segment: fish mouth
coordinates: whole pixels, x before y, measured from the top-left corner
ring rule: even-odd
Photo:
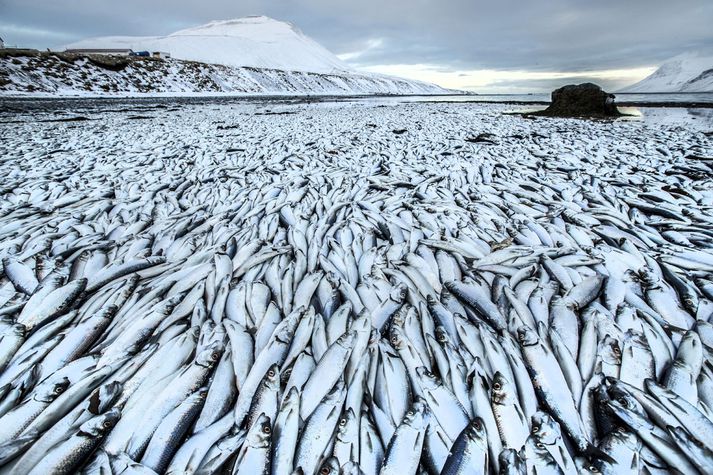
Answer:
[[[539,338],[533,329],[532,329],[524,325],[517,329],[518,341],[522,346],[534,346],[539,342]]]

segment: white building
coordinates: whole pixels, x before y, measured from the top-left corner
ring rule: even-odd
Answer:
[[[66,49],[65,53],[85,55],[91,54],[100,55],[107,55],[128,56],[133,53],[133,49],[103,49],[99,48],[93,49],[87,48],[85,49]]]
[[[165,59],[169,59],[171,58],[171,54],[169,52],[155,51],[153,52],[152,53],[152,57],[156,58]]]

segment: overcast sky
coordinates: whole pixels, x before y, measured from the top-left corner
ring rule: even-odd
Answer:
[[[593,80],[612,90],[643,78],[664,60],[687,51],[713,51],[713,0],[349,0],[200,0],[0,0],[0,35],[6,43],[39,48],[53,47],[88,37],[112,35],[161,35],[210,21],[259,14],[291,22],[347,62],[359,68],[433,81],[445,86],[463,88],[483,92],[548,91],[560,84]]]

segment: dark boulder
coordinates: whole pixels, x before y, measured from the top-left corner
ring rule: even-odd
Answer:
[[[552,100],[550,106],[545,110],[534,114],[553,117],[618,117],[622,115],[618,110],[614,102],[615,96],[604,91],[598,85],[591,83],[585,83],[577,85],[569,85],[559,88],[552,92]]]

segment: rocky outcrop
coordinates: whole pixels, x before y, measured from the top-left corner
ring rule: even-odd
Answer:
[[[614,102],[615,96],[602,90],[600,86],[592,83],[586,83],[577,85],[569,85],[559,88],[552,92],[552,101],[550,106],[545,110],[534,114],[539,115],[553,117],[617,117],[622,115],[618,110]]]

